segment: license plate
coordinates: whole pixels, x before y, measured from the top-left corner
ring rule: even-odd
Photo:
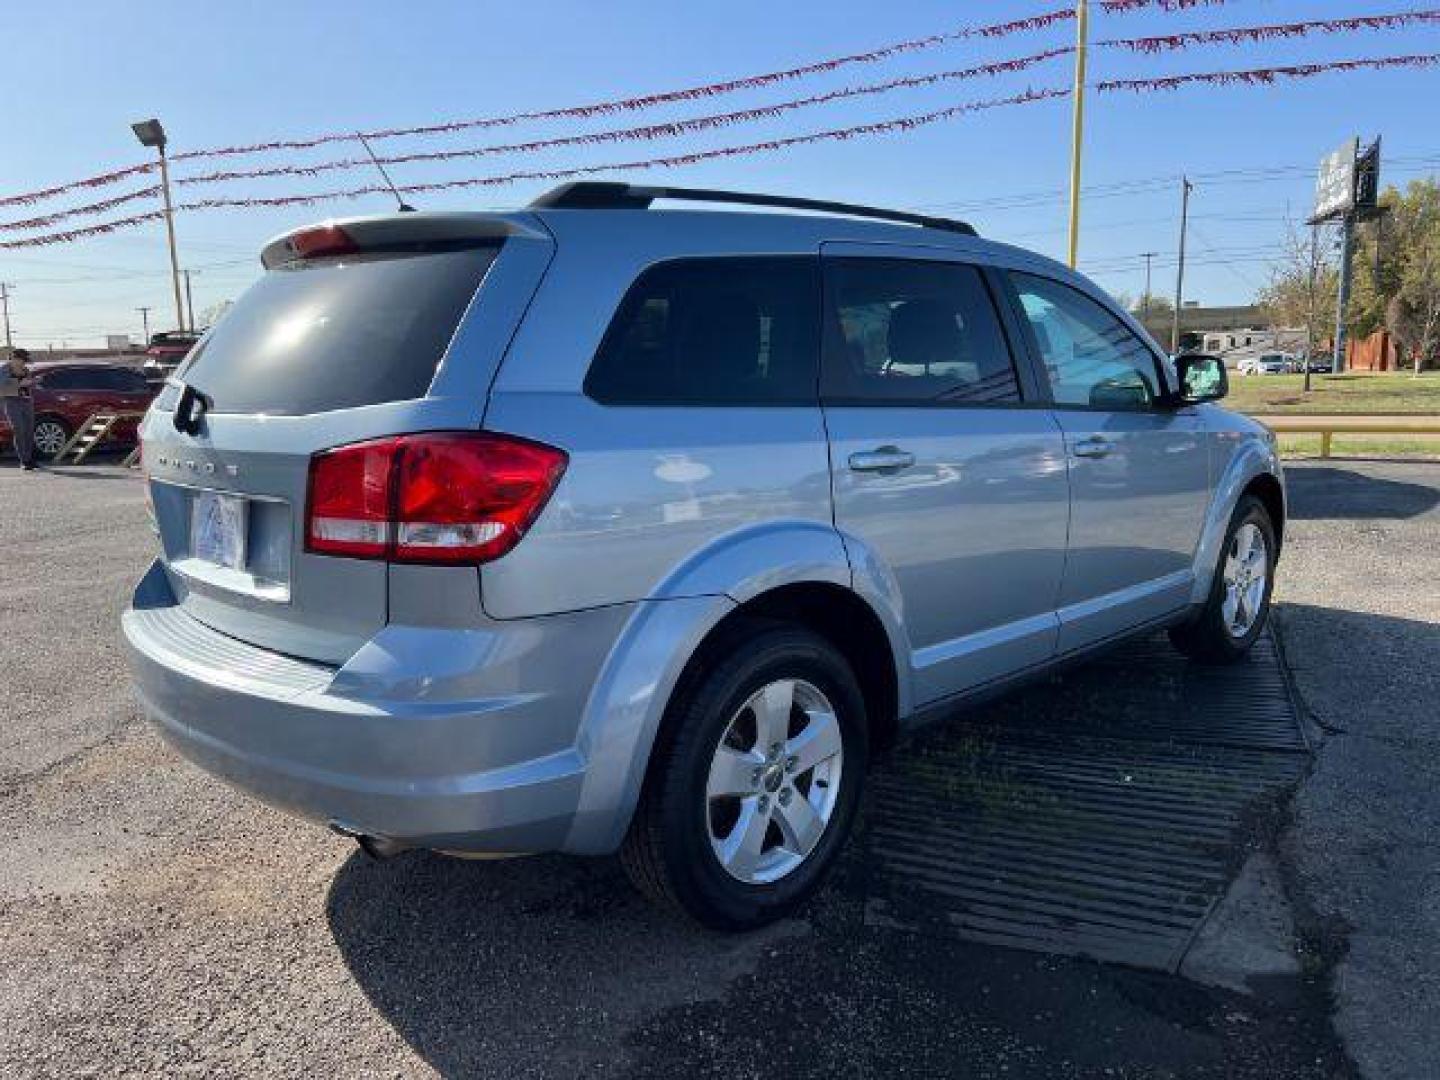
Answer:
[[[231,569],[243,569],[246,556],[246,503],[245,498],[213,492],[198,492],[194,498],[191,523],[192,553],[195,558]]]

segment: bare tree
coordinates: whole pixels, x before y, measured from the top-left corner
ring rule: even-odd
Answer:
[[[1338,272],[1325,256],[1324,226],[1306,228],[1291,221],[1278,259],[1272,264],[1269,283],[1260,291],[1256,301],[1276,328],[1304,328],[1306,338],[1305,391],[1311,388],[1309,359],[1314,356],[1326,328],[1334,325],[1335,318]]]

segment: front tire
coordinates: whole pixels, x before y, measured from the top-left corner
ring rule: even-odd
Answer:
[[[711,928],[737,931],[757,927],[791,914],[819,888],[847,838],[858,806],[868,757],[867,724],[863,696],[847,661],[830,643],[804,628],[758,621],[727,637],[727,644],[711,654],[705,667],[684,680],[669,705],[634,820],[620,852],[623,866],[641,892]]]
[[[1170,631],[1171,642],[1184,654],[1202,662],[1222,664],[1237,662],[1247,654],[1264,629],[1269,614],[1278,550],[1274,526],[1264,504],[1252,496],[1243,497],[1232,516],[1207,602],[1195,619]]]

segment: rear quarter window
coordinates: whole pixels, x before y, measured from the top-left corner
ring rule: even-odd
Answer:
[[[817,402],[820,289],[818,258],[803,256],[686,258],[652,266],[641,274],[622,301],[586,377],[587,395],[607,405],[803,405]]]
[[[178,377],[212,398],[212,412],[299,415],[423,397],[460,321],[497,255],[497,245],[418,253],[369,253],[287,264],[271,271],[244,294],[181,368]]]

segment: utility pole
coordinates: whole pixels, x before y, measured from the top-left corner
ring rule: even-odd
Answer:
[[[1077,0],[1076,7],[1077,40],[1076,51],[1075,80],[1073,94],[1073,115],[1068,264],[1072,270],[1077,266],[1078,256],[1084,122],[1085,94],[1088,52],[1088,0]]]
[[[1182,213],[1180,227],[1176,291],[1174,303],[1171,348],[1172,354],[1178,354],[1180,347],[1180,336],[1181,314],[1183,307],[1183,294],[1188,224],[1188,211],[1190,196],[1193,186],[1186,176],[1182,176]]]
[[[1145,285],[1141,303],[1141,319],[1142,325],[1148,317],[1152,284],[1152,260],[1159,254],[1156,252],[1141,253],[1145,261]]]
[[[13,286],[0,281],[0,308],[3,308],[3,315],[6,351],[13,348],[11,327],[8,303],[9,299],[9,290]]]
[[[142,349],[148,347],[150,343],[150,338],[148,316],[151,308],[147,306],[141,306],[136,309],[142,314],[142,324],[143,328]]]
[[[166,153],[167,136],[159,120],[152,119],[132,124],[132,129],[142,145],[156,149],[158,153],[164,213],[167,233],[176,314],[177,330],[185,327],[185,316],[180,283],[180,273],[174,225],[174,215],[168,170],[168,161]]]
[[[184,270],[185,288],[186,307],[188,315],[188,329],[193,332],[195,328],[195,323],[191,279],[192,271],[189,269]]]

